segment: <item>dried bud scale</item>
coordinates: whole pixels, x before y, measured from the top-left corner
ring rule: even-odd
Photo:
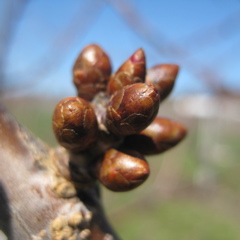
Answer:
[[[124,136],[138,133],[148,126],[151,123],[158,113],[160,98],[159,94],[153,86],[142,83],[137,83],[135,84],[129,85],[116,92],[115,93],[110,100],[107,108],[106,119],[106,125],[109,131],[117,135]]]
[[[174,86],[174,85],[179,69],[178,65],[170,64],[160,64],[148,69],[147,73],[146,82],[146,83],[151,84],[153,84],[156,89],[158,90],[161,97],[161,101],[163,101],[171,92]]]
[[[127,61],[123,63],[121,67],[117,70],[115,74],[112,75],[108,84],[108,91],[111,95],[112,94],[118,90],[119,90],[125,86],[128,85],[140,82],[144,82],[145,81],[146,69],[146,64],[144,51],[142,49],[138,49]]]
[[[134,151],[128,152],[118,151],[112,148],[107,151],[104,156],[102,161],[99,165],[97,171],[98,178],[104,186],[113,191],[119,192],[132,190],[144,182],[147,178],[150,172],[149,167],[146,161],[143,156],[138,153]]]
[[[186,133],[186,128],[182,125],[169,119],[157,117],[146,129],[144,129],[141,133],[136,135],[132,135],[125,138],[125,144],[131,148],[137,150],[143,154],[147,155],[152,154],[158,154],[163,152],[175,146],[185,137]]]
[[[109,58],[105,52],[96,44],[92,44],[84,48],[78,57],[73,68],[73,81],[76,87],[78,92],[78,96],[83,98],[87,100],[92,100],[93,98],[98,92],[106,90],[107,85],[111,72],[111,64]]]
[[[53,129],[56,137],[60,144],[67,149],[71,151],[77,152],[82,151],[86,149],[97,139],[98,131],[98,126],[96,116],[94,111],[91,105],[85,100],[78,97],[70,97],[66,98],[59,102],[55,109],[53,116]]]

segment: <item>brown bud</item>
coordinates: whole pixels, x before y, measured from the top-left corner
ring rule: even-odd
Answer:
[[[181,141],[185,136],[187,132],[186,128],[179,123],[173,121],[165,118],[156,118],[150,125],[139,134],[128,136],[125,139],[125,145],[142,153],[143,154],[157,154],[165,151],[173,147]]]
[[[98,92],[106,90],[108,80],[111,73],[111,65],[108,55],[97,45],[93,44],[84,48],[78,57],[73,68],[73,81],[76,87],[78,92],[78,96],[83,98],[87,100],[91,100]]]
[[[134,151],[129,152],[123,151],[118,151],[112,148],[107,151],[104,156],[103,160],[99,163],[97,172],[98,178],[102,184],[110,190],[119,192],[123,191],[127,191],[135,188],[144,182],[147,178],[150,172],[148,164],[144,159],[142,155]]]
[[[175,81],[178,73],[179,68],[178,65],[170,64],[160,64],[148,69],[147,73],[146,82],[146,83],[151,84],[153,84],[155,88],[159,91],[161,99],[162,102],[168,95],[169,95],[172,90],[174,86]]]
[[[160,97],[156,89],[152,85],[148,85],[143,83],[138,83],[129,85],[119,90],[112,96],[110,100],[107,108],[106,119],[106,125],[109,131],[117,135],[122,136],[138,133],[147,127],[151,123],[158,113]]]
[[[145,81],[146,69],[146,63],[144,51],[140,48],[126,61],[122,64],[122,66],[118,69],[116,73],[112,75],[108,84],[108,91],[111,95],[112,94],[118,90],[119,90],[125,86],[131,84]]]
[[[54,133],[57,139],[61,145],[69,150],[76,152],[85,150],[87,148],[96,140],[98,133],[98,125],[94,110],[88,102],[78,97],[70,97],[66,98],[59,102],[55,109],[53,116],[53,127]]]

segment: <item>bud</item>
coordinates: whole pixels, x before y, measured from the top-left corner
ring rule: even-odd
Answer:
[[[146,83],[151,84],[153,84],[156,89],[158,90],[162,101],[170,94],[174,86],[175,81],[178,73],[179,68],[178,65],[170,64],[160,64],[148,69],[147,73],[146,82]]]
[[[78,96],[85,99],[91,101],[98,92],[106,90],[107,85],[111,72],[111,64],[108,56],[98,45],[92,44],[85,47],[78,57],[73,68],[73,81],[76,87],[78,92]]]
[[[99,163],[97,172],[98,178],[102,184],[110,190],[119,192],[132,190],[141,184],[148,178],[150,170],[148,164],[144,159],[142,155],[134,151],[118,151],[112,148],[107,151],[104,156],[102,161]]]
[[[119,90],[112,96],[110,100],[107,108],[106,119],[106,126],[109,131],[117,135],[122,136],[139,133],[149,125],[153,120],[156,116],[158,112],[160,99],[159,95],[156,89],[152,85],[148,85],[143,83],[137,83],[130,85],[126,86],[120,90]]]
[[[53,116],[53,127],[54,133],[58,141],[62,146],[71,151],[76,152],[82,151],[86,149],[97,139],[98,131],[98,125],[94,110],[88,102],[78,97],[70,97],[66,98],[59,102],[55,109]]]
[[[138,151],[143,154],[158,154],[163,152],[173,147],[179,143],[185,136],[187,132],[186,128],[179,123],[173,121],[165,118],[156,118],[150,125],[139,134],[128,136],[125,139],[124,144],[130,148],[134,149]]]
[[[112,75],[108,84],[108,91],[111,95],[112,94],[118,90],[119,90],[125,86],[128,85],[140,82],[144,82],[145,81],[146,69],[146,63],[144,51],[140,48],[126,61],[125,61],[117,71],[116,73]]]

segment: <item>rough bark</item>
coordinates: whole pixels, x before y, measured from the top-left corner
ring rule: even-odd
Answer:
[[[102,208],[97,182],[93,182],[86,188],[73,182],[69,166],[63,167],[69,164],[70,154],[62,148],[52,149],[29,133],[26,129],[17,123],[4,107],[0,104],[0,132],[1,136],[0,147],[0,228],[8,238],[10,240],[43,239],[66,239],[71,240],[75,239],[108,240],[118,239],[109,225],[104,215]]]

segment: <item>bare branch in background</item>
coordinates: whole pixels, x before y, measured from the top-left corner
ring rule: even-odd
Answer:
[[[0,37],[0,84],[2,88],[2,86],[5,80],[5,64],[11,45],[16,29],[18,26],[19,20],[22,17],[29,1],[30,0],[9,0],[11,1],[6,1],[2,2],[3,7],[1,13]],[[0,95],[2,95],[2,89],[0,89]]]
[[[104,4],[102,1],[89,0],[79,7],[79,11],[77,11],[77,14],[73,16],[68,25],[55,37],[49,45],[45,55],[43,53],[43,58],[39,59],[35,65],[30,67],[27,75],[22,76],[18,76],[19,82],[21,82],[21,86],[17,86],[14,88],[9,89],[12,95],[16,96],[19,94],[23,95],[25,92],[30,90],[32,86],[36,86],[38,80],[46,78],[50,74],[60,66],[66,57],[66,56],[73,45],[73,42],[78,38],[83,37],[95,22]],[[4,93],[7,97],[8,93],[6,88]],[[36,80],[35,76],[39,76]]]
[[[130,2],[122,0],[102,0],[98,1],[92,0],[84,2],[79,8],[76,15],[72,17],[67,27],[63,28],[49,44],[48,49],[36,63],[29,66],[28,74],[23,74],[15,73],[18,77],[18,81],[21,85],[16,85],[7,89],[3,89],[6,97],[11,90],[11,95],[23,95],[27,92],[31,91],[31,87],[36,86],[39,79],[44,79],[61,65],[72,46],[74,41],[85,35],[95,22],[102,8],[107,1],[113,8],[117,10],[130,27],[145,41],[149,43],[162,55],[172,61],[178,62],[192,74],[209,86],[211,90],[218,92],[222,91],[223,85],[222,86],[223,78],[219,73],[219,69],[210,68],[196,58],[195,54],[195,50],[203,49],[222,41],[222,36],[229,38],[238,32],[239,27],[240,15],[239,10],[228,16],[223,20],[216,23],[209,27],[190,36],[184,40],[184,45],[188,46],[187,49],[181,45],[166,37],[162,34],[161,29],[155,29],[137,10]],[[0,46],[0,80],[7,82],[11,80],[9,75],[7,80],[4,74],[4,65],[11,43],[11,39],[14,35],[14,32],[18,21],[21,17],[26,5],[27,0],[16,0],[5,3],[6,7],[10,11],[5,11],[5,16],[4,27],[2,33],[2,46]]]
[[[206,66],[194,58],[194,54],[188,50],[180,46],[168,39],[160,32],[152,27],[143,16],[140,15],[136,8],[128,2],[123,0],[106,0],[106,2],[110,3],[123,17],[131,28],[143,39],[149,43],[160,53],[166,57],[170,59],[181,62],[188,70],[190,72],[210,87],[210,89],[217,93],[223,92],[225,88],[222,84],[222,77],[217,72],[218,69],[215,70]],[[219,24],[219,27],[229,25],[231,21],[235,20],[239,18],[239,11],[236,11],[238,15],[234,14],[230,16]],[[218,39],[214,33],[208,37],[209,43],[213,43]],[[232,28],[228,33],[228,36],[232,35],[236,31],[239,26],[235,24]],[[204,39],[205,34],[211,32],[211,27],[201,34],[201,39]],[[202,42],[202,46],[206,46],[207,41]],[[195,40],[195,36],[193,36],[191,41],[194,42]],[[199,44],[201,45],[200,39]]]
[[[207,47],[211,46],[229,38],[235,36],[233,35],[239,34],[240,28],[240,10],[239,8],[236,12],[232,13],[222,20],[216,23],[209,25],[209,27],[202,30],[198,30],[195,34],[191,34],[188,38],[184,39],[184,44],[188,45],[188,49],[203,49]]]

